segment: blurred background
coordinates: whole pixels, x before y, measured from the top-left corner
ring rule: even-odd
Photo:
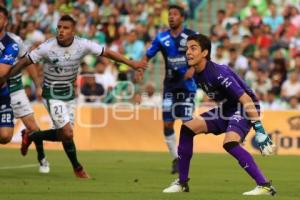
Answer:
[[[262,107],[269,109],[299,109],[300,87],[299,75],[300,71],[300,0],[241,0],[237,1],[223,0],[118,0],[2,0],[1,4],[5,5],[10,11],[10,23],[7,29],[21,37],[27,45],[34,47],[48,38],[55,36],[57,22],[62,15],[69,14],[77,20],[77,32],[79,36],[93,40],[134,60],[140,60],[157,32],[165,30],[168,26],[168,4],[178,4],[184,7],[186,12],[186,21],[185,26],[201,33],[208,34],[212,41],[212,57],[214,62],[227,64],[235,70],[254,90],[262,102]],[[99,101],[109,104],[124,101],[147,106],[160,105],[160,93],[162,89],[162,81],[164,77],[164,62],[161,56],[157,56],[152,60],[142,82],[136,83],[133,72],[128,66],[118,64],[104,58],[96,58],[92,56],[86,56],[81,64],[80,75],[77,81],[79,101],[90,103]],[[31,102],[36,100],[34,84],[26,73],[22,79]],[[199,88],[195,102],[199,104],[208,100]],[[130,98],[118,98],[113,93],[123,97],[131,93]],[[41,76],[42,66],[38,66]]]

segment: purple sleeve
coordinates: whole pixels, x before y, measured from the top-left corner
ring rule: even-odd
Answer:
[[[219,73],[219,75],[217,77],[217,83],[221,91],[222,91],[226,94],[227,94],[231,97],[237,100],[245,93],[245,91],[238,82],[234,76],[228,73]]]
[[[161,44],[160,43],[158,38],[158,34],[154,40],[153,40],[151,45],[147,50],[146,55],[149,59],[155,56],[158,51],[160,51]]]

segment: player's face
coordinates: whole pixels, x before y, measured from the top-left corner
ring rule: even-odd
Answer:
[[[182,16],[181,15],[178,9],[170,9],[169,12],[168,19],[169,25],[171,29],[176,29],[181,26],[182,22],[183,24],[184,17]]]
[[[5,13],[0,12],[0,32],[4,31],[7,24],[7,19],[5,15],[3,14]]]
[[[59,21],[58,25],[57,26],[57,39],[60,43],[64,44],[68,43],[73,40],[73,39],[75,35],[75,28],[71,21]]]
[[[189,67],[190,66],[195,66],[199,64],[206,55],[205,54],[202,50],[199,44],[194,40],[189,40],[187,43],[187,49],[186,54]]]

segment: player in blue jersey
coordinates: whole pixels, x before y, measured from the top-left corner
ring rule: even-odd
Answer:
[[[253,158],[240,144],[245,139],[252,126],[256,132],[255,139],[263,155],[269,155],[273,153],[274,149],[274,145],[264,129],[260,119],[259,103],[254,93],[237,74],[232,71],[229,66],[216,64],[210,60],[211,42],[206,36],[198,34],[197,35],[189,36],[187,40],[187,51],[186,53],[189,65],[195,68],[195,73],[194,77],[195,81],[205,92],[211,99],[219,103],[219,106],[185,123],[181,126],[178,150],[179,158],[179,178],[162,192],[168,193],[179,192],[189,192],[188,181],[188,177],[190,165],[190,161],[193,153],[193,139],[196,134],[205,133],[212,133],[216,135],[225,133],[223,145],[224,149],[237,160],[240,165],[255,181],[257,185],[253,190],[243,193],[245,195],[275,195],[276,191],[267,178],[263,174],[255,162]]]
[[[170,29],[164,32],[158,33],[151,46],[148,50],[144,59],[148,61],[160,51],[163,55],[165,62],[165,74],[163,94],[163,120],[165,141],[168,147],[169,151],[173,158],[171,174],[178,172],[178,160],[176,138],[174,131],[174,121],[179,118],[186,121],[191,119],[194,108],[194,101],[193,101],[196,89],[196,86],[192,77],[194,70],[193,68],[188,69],[185,53],[186,49],[186,40],[188,36],[194,34],[195,32],[183,27],[184,17],[184,11],[182,7],[175,5],[171,5],[169,8],[169,15],[168,20]]]
[[[18,44],[5,32],[5,28],[8,22],[8,12],[5,7],[0,6],[0,78],[6,76],[14,63],[15,62],[19,52]],[[6,144],[10,142],[13,135],[13,126],[14,128],[13,119],[13,111],[11,107],[10,102],[9,89],[7,84],[3,84],[5,85],[0,86],[0,144]]]

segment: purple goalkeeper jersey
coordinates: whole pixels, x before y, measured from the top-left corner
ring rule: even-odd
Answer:
[[[211,61],[207,61],[205,68],[201,73],[195,73],[194,77],[197,85],[202,88],[209,98],[219,103],[223,108],[228,109],[236,109],[239,103],[239,99],[244,92],[248,94],[255,104],[257,109],[259,109],[259,103],[255,94],[245,82],[234,72],[232,70],[229,66],[225,65],[220,65],[215,63]]]

